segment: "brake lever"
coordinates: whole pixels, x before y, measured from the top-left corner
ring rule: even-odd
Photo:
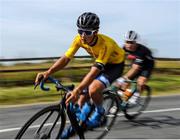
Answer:
[[[39,84],[40,83],[35,83],[34,86],[34,91],[36,89]]]
[[[43,79],[45,77],[42,75],[41,74],[38,80],[38,83],[35,83],[34,86],[34,91]]]

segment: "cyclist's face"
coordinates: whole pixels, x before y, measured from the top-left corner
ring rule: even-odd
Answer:
[[[125,48],[130,51],[135,51],[137,47],[136,42],[132,41],[126,41],[125,44]]]
[[[78,30],[78,32],[80,35],[82,43],[90,45],[90,42],[91,44],[93,40],[95,35],[97,35],[97,31],[88,31]]]

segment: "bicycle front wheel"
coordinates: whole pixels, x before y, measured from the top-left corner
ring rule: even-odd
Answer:
[[[128,103],[124,111],[125,117],[130,120],[134,119],[142,113],[147,107],[150,101],[151,97],[151,90],[149,86],[145,86],[145,88],[141,94],[141,95],[138,99],[136,104],[134,104]]]
[[[61,110],[61,108],[59,104],[58,105],[54,105],[47,107],[43,109],[37,113],[25,123],[25,124],[18,133],[15,139],[54,139],[59,138],[64,128],[65,124],[65,114],[63,110]]]

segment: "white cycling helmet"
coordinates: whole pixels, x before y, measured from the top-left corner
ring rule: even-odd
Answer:
[[[125,34],[125,41],[133,41],[137,42],[138,38],[138,34],[134,31],[131,30],[129,31]]]

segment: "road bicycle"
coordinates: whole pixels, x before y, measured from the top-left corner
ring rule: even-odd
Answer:
[[[142,94],[141,92],[141,96],[138,97],[136,104],[133,104],[129,102],[129,99],[136,95],[134,94],[137,92],[139,92],[137,86],[137,81],[133,80],[126,80],[125,82],[129,84],[129,86],[131,93],[129,97],[124,98],[126,90],[122,89],[119,89],[120,93],[123,93],[120,95],[118,94],[118,90],[112,90],[112,88],[108,88],[103,92],[104,98],[111,98],[108,100],[114,102],[113,100],[117,100],[115,102],[118,102],[118,106],[116,103],[110,110],[110,111],[112,114],[114,110],[116,113],[117,108],[123,112],[125,116],[128,120],[132,120],[134,119],[142,113],[147,107],[151,99],[151,88],[147,85],[145,85]]]
[[[16,139],[59,139],[62,134],[63,130],[67,128],[65,127],[71,124],[75,131],[74,139],[75,138],[85,139],[92,138],[99,139],[104,137],[110,130],[114,123],[118,112],[118,108],[112,112],[112,111],[109,110],[114,106],[118,106],[118,100],[115,100],[116,96],[112,96],[111,94],[104,96],[103,106],[105,109],[105,123],[101,126],[97,128],[88,128],[85,124],[84,122],[79,121],[77,116],[76,113],[77,104],[73,104],[71,103],[66,107],[65,103],[67,94],[71,91],[73,90],[74,86],[75,85],[65,86],[59,81],[58,80],[48,76],[48,80],[55,84],[55,86],[61,98],[59,103],[57,104],[46,107],[38,112],[28,120],[20,130],[15,138]],[[42,90],[49,91],[48,87],[44,86],[44,81],[40,82],[40,87]],[[91,103],[91,111],[88,116],[90,117],[94,110],[94,105],[95,104]],[[68,122],[67,118],[68,116],[69,120]]]

